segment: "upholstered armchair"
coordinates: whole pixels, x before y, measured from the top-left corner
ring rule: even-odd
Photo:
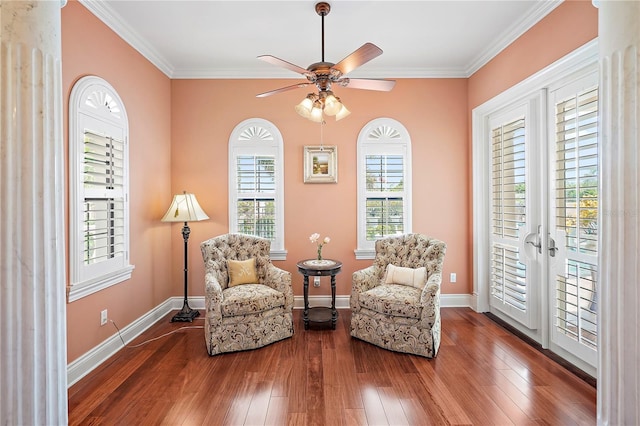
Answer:
[[[290,273],[274,266],[269,259],[270,240],[242,234],[225,234],[200,243],[205,267],[205,340],[209,355],[257,348],[293,336],[293,321],[292,317],[293,297]]]
[[[352,336],[389,350],[413,354],[431,358],[436,356],[440,343],[440,289],[442,278],[442,269],[446,246],[444,242],[419,234],[407,234],[378,240],[375,245],[375,257],[373,265],[353,273],[350,303],[352,313],[350,330]]]

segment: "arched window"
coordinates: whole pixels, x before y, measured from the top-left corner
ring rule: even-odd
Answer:
[[[134,268],[129,262],[129,197],[128,124],[127,114],[121,99],[111,85],[99,77],[89,76],[81,79],[74,85],[69,104],[69,112],[70,224],[70,273],[69,302],[73,301],[130,278]]]
[[[404,126],[397,121],[389,118],[377,118],[365,125],[359,134],[357,143],[358,209],[358,225],[357,236],[358,246],[355,251],[357,259],[372,259],[375,254],[375,240],[389,236],[411,232],[411,143],[409,135]]]
[[[231,134],[229,141],[229,206],[230,232],[242,233],[262,237],[271,240],[271,258],[275,260],[285,260],[287,253],[284,246],[284,203],[283,142],[281,134],[275,125],[264,119],[252,118],[244,121],[237,125]]]

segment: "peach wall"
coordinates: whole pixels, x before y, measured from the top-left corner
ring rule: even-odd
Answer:
[[[171,201],[170,136],[170,80],[76,1],[70,1],[62,10],[62,61],[65,137],[68,142],[68,103],[72,86],[80,78],[87,75],[96,75],[108,81],[120,95],[127,111],[130,129],[130,186],[131,236],[130,257],[135,269],[130,280],[74,302],[67,304],[67,325],[68,361],[72,361],[96,346],[114,333],[113,325],[100,326],[100,311],[107,308],[109,316],[121,328],[131,323],[170,297],[181,294],[181,281],[174,285],[169,278],[171,265],[170,238],[171,226],[158,221]]]
[[[469,106],[471,110],[549,65],[583,45],[597,37],[597,10],[590,0],[569,0],[564,2],[469,78]]]
[[[323,250],[324,256],[341,260],[344,264],[342,272],[337,278],[337,295],[350,295],[352,271],[371,265],[372,261],[355,261],[356,235],[356,144],[358,133],[366,123],[375,118],[388,117],[398,120],[407,128],[412,140],[413,180],[413,230],[442,239],[448,244],[444,273],[457,272],[457,284],[444,284],[442,293],[469,293],[470,275],[467,266],[469,262],[469,181],[466,110],[467,106],[467,79],[400,79],[391,93],[338,89],[337,93],[353,114],[338,122],[328,118],[324,131],[324,144],[338,146],[338,184],[303,184],[303,146],[320,144],[320,126],[298,116],[293,108],[306,94],[306,90],[296,90],[261,99],[254,97],[257,93],[291,84],[294,80],[172,80],[172,185],[174,193],[184,189],[194,193],[212,220],[192,224],[190,255],[190,288],[193,295],[203,295],[203,265],[198,243],[228,230],[228,140],[235,126],[249,117],[265,118],[278,127],[284,139],[285,185],[285,246],[288,251],[287,261],[273,261],[277,266],[292,272],[295,295],[302,295],[302,278],[295,265],[298,260],[314,256],[315,250],[307,238],[313,231],[333,238]],[[173,279],[181,278],[181,254],[179,226],[173,225]],[[310,295],[330,294],[328,282],[317,289],[311,288]]]

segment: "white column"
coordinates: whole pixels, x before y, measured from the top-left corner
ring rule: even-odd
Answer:
[[[599,39],[601,74],[601,152],[602,182],[600,247],[599,308],[598,423],[602,425],[636,425],[640,424],[640,232],[640,142],[639,137],[640,103],[640,2],[602,0],[599,4]]]
[[[0,1],[0,333],[0,425],[65,425],[67,421],[64,212],[64,183],[62,126],[61,53],[61,1]]]

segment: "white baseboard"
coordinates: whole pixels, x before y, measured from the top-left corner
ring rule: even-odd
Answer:
[[[67,382],[70,387],[121,349],[123,345],[114,327],[114,334],[100,344],[67,365]],[[128,325],[119,330],[125,343],[129,343],[173,310],[182,309],[183,297],[172,297]],[[441,294],[441,307],[472,307],[472,294]],[[329,295],[324,296],[309,296],[309,306],[330,306],[331,300]],[[336,309],[349,309],[350,295],[336,295]],[[203,296],[189,298],[189,306],[194,309],[203,310],[205,305]],[[294,296],[294,309],[304,309],[303,296]]]
[[[440,307],[471,307],[471,294],[440,294]]]
[[[472,309],[476,312],[479,312],[478,298],[477,294],[471,294],[470,296],[469,294],[470,303],[469,305],[471,309]]]
[[[441,307],[471,307],[471,295],[467,294],[441,294],[440,299]],[[321,296],[309,296],[309,306],[331,306],[331,298],[328,294]],[[350,307],[349,300],[350,302],[350,295],[336,295],[336,309],[349,309]],[[303,296],[294,296],[294,309],[303,309],[304,305]]]
[[[69,387],[93,370],[122,348],[123,344],[114,326],[114,334],[110,337],[92,349],[67,365],[67,381]],[[173,296],[127,326],[120,329],[120,333],[123,339],[126,343],[130,342],[170,312],[174,310],[182,308],[183,298]],[[198,309],[198,303],[194,300],[193,306],[190,299],[190,304],[193,308]],[[204,296],[200,305],[204,306]]]
[[[323,295],[321,296],[309,296],[309,307],[320,306],[324,306],[331,307],[331,295]],[[349,309],[350,307],[349,303],[350,295],[336,295],[336,309]],[[294,309],[304,309],[304,300],[303,296],[294,296]]]

